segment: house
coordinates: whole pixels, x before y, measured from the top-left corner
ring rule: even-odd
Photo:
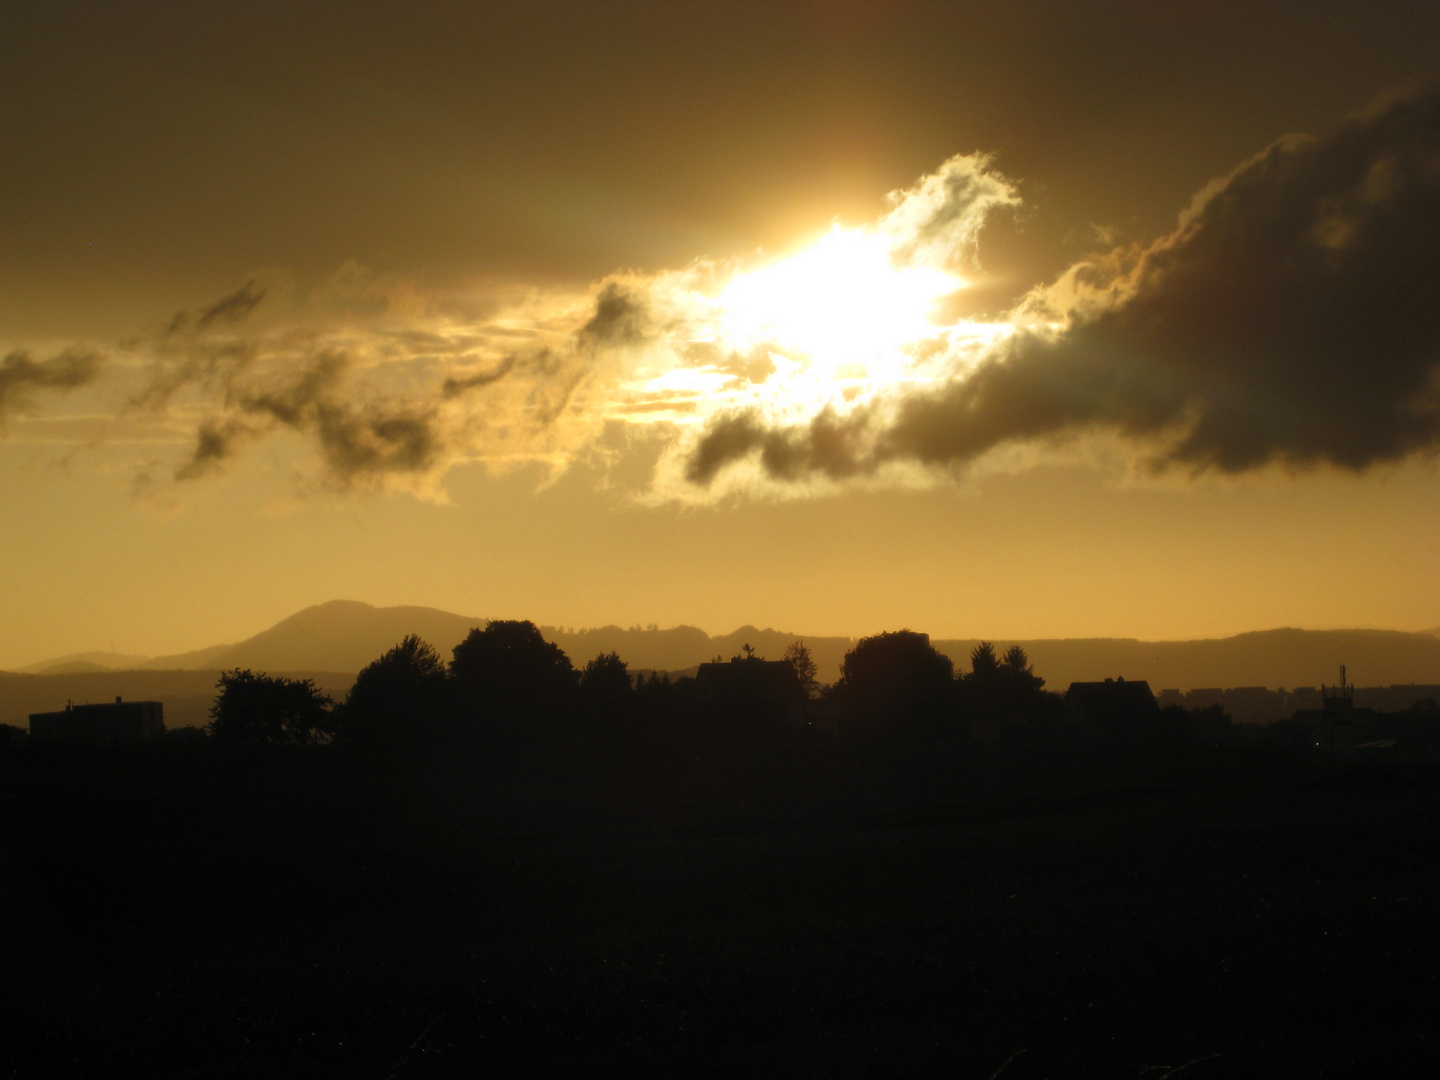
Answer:
[[[1146,680],[1126,680],[1122,677],[1101,682],[1076,682],[1071,684],[1063,698],[1067,717],[1098,733],[1120,736],[1141,732],[1160,719],[1160,707]]]
[[[32,741],[94,746],[141,742],[158,738],[164,734],[163,703],[154,701],[124,702],[118,695],[113,703],[68,705],[63,711],[29,714],[29,730]]]
[[[696,695],[698,703],[733,718],[760,723],[772,722],[803,723],[806,693],[793,666],[785,661],[768,661],[753,657],[737,657],[728,662],[700,663],[696,676]]]

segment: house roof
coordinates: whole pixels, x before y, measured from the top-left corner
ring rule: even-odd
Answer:
[[[1122,677],[1117,679],[1107,679],[1102,682],[1073,682],[1065,693],[1065,701],[1090,713],[1155,713],[1159,711],[1158,703],[1146,680],[1126,680]]]

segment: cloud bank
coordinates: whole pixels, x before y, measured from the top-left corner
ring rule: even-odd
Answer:
[[[972,462],[1003,444],[1072,439],[1090,431],[1111,431],[1134,441],[1153,466],[1236,473],[1278,463],[1293,467],[1334,466],[1354,470],[1434,451],[1440,440],[1440,93],[1434,91],[1391,102],[1352,119],[1329,139],[1284,138],[1197,194],[1172,233],[1146,245],[1087,260],[1033,294],[1011,315],[1016,331],[944,381],[899,390],[847,412],[828,407],[795,423],[776,425],[753,406],[717,416],[689,447],[684,474],[695,485],[709,485],[728,466],[748,460],[779,482],[871,475],[896,462],[947,470]]]
[[[856,485],[942,481],[1009,447],[1074,447],[1090,436],[1121,437],[1153,468],[1231,474],[1268,467],[1361,469],[1435,451],[1440,442],[1440,90],[1388,102],[1350,119],[1326,139],[1287,136],[1199,191],[1167,236],[1086,259],[1030,294],[999,323],[923,327],[879,363],[821,357],[758,320],[735,320],[726,289],[752,270],[747,263],[700,260],[681,271],[617,274],[577,292],[526,290],[460,301],[348,265],[304,299],[259,278],[125,342],[107,364],[97,352],[71,348],[41,362],[18,350],[0,360],[0,424],[38,398],[88,388],[106,371],[129,379],[120,412],[157,415],[192,432],[168,470],[177,484],[216,474],[267,437],[299,439],[322,486],[341,491],[394,487],[441,496],[446,470],[467,461],[498,469],[539,461],[553,472],[615,454],[614,431],[632,430],[658,459],[640,498],[708,503],[737,493],[800,496]],[[890,210],[857,236],[897,272],[982,278],[978,245],[987,220],[1020,204],[1017,186],[980,154],[956,156],[890,199]],[[808,317],[845,322],[866,297],[803,295]]]

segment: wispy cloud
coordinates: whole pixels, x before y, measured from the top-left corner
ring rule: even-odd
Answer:
[[[0,360],[0,428],[13,415],[27,408],[38,391],[66,392],[91,384],[99,375],[103,358],[98,352],[70,347],[45,360],[35,360],[29,352],[24,350],[13,351]]]

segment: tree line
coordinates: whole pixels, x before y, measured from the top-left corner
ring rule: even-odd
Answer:
[[[851,746],[954,747],[967,745],[1016,746],[1062,741],[1069,736],[1062,697],[1048,689],[1018,645],[1001,655],[987,642],[973,649],[969,671],[959,671],[923,634],[903,629],[863,638],[845,655],[838,681],[823,687],[804,641],[792,642],[780,663],[768,662],[747,646],[740,655],[702,668],[700,677],[634,676],[616,652],[598,655],[579,668],[530,621],[497,620],[471,630],[446,662],[432,645],[411,634],[362,669],[343,702],[333,701],[311,682],[238,669],[221,674],[209,732],[221,743],[340,744],[383,754],[424,748],[505,751],[575,741],[612,748],[742,746],[768,741],[833,742]]]
[[[579,668],[531,622],[499,620],[471,630],[445,660],[431,644],[411,634],[362,669],[343,701],[332,700],[312,682],[238,669],[222,673],[208,731],[217,745],[335,745],[380,758],[542,763],[569,760],[761,761],[777,759],[764,748],[839,748],[855,760],[994,754],[1033,758],[1119,751],[1132,757],[1183,754],[1199,748],[1265,744],[1304,754],[1335,741],[1312,716],[1268,725],[1237,723],[1220,708],[1157,707],[1147,694],[1140,712],[1087,713],[1048,688],[1019,645],[1001,654],[984,641],[971,651],[968,670],[960,670],[921,633],[903,630],[862,638],[844,657],[838,681],[822,686],[805,642],[792,642],[780,661],[767,661],[747,645],[739,655],[700,666],[697,677],[633,673],[615,651],[597,655]],[[1425,704],[1370,723],[1368,738],[1419,739],[1440,749],[1440,711]]]

